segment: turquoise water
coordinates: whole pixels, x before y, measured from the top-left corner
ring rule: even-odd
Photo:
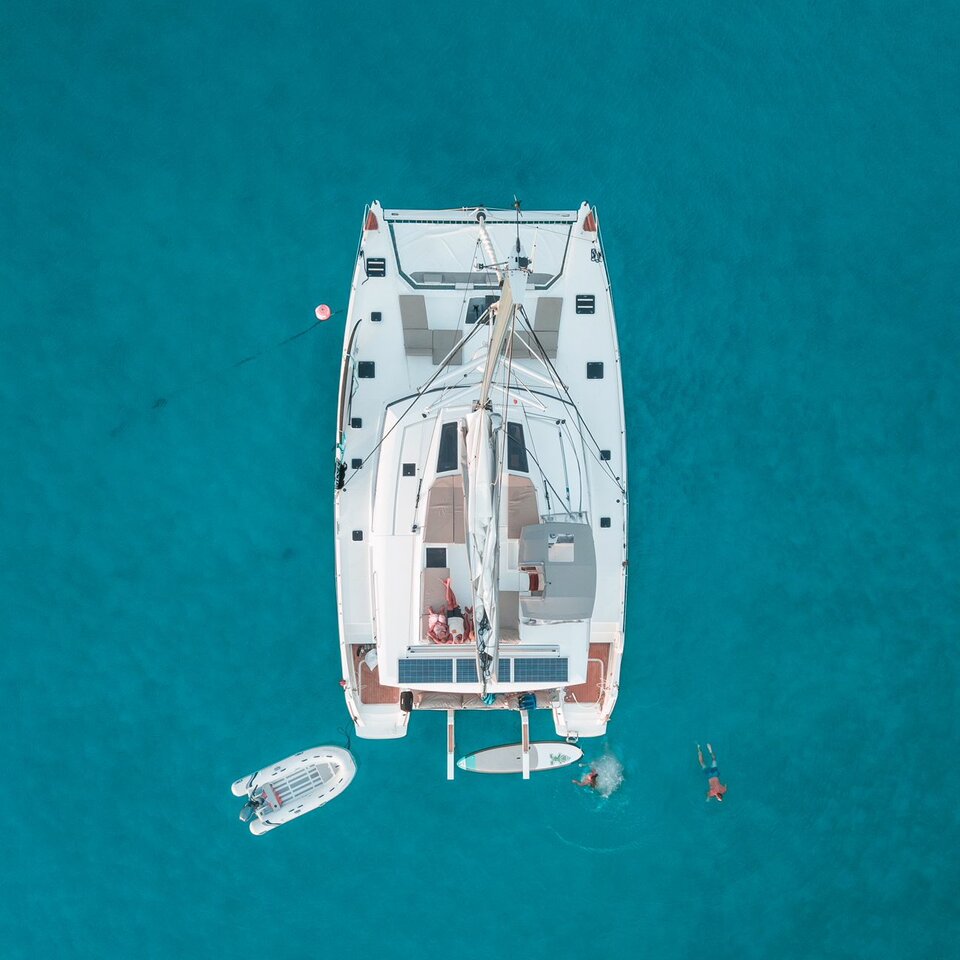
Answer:
[[[103,3],[8,4],[0,10],[2,449],[4,865],[0,952],[5,958],[313,956],[344,944],[349,956],[510,952],[536,959],[588,952],[619,957],[858,958],[955,957],[959,931],[957,680],[960,452],[958,19],[956,4],[731,4],[389,5]],[[608,752],[624,764],[624,785],[606,801],[573,787],[564,773],[525,782],[463,776],[445,783],[443,717],[419,715],[404,742],[353,742],[360,767],[354,787],[332,807],[260,840],[247,834],[228,786],[234,778],[314,743],[343,742],[332,549],[332,434],[341,328],[338,319],[280,348],[275,344],[309,325],[316,302],[345,307],[364,202],[375,198],[401,206],[508,205],[516,191],[529,209],[598,204],[621,326],[631,447],[632,543],[628,650],[619,706],[606,743],[583,743],[591,760]],[[516,718],[463,716],[457,731],[464,751],[516,737]],[[693,744],[711,740],[730,791],[723,807],[705,803]]]

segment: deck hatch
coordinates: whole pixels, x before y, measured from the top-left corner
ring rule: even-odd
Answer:
[[[587,379],[604,379],[604,366],[603,362],[588,362],[586,366],[587,370]]]
[[[456,422],[442,424],[437,463],[437,474],[459,469],[458,441],[458,426]]]
[[[576,303],[575,305],[577,314],[595,314],[595,295],[588,295],[578,294],[576,297]]]
[[[366,270],[366,275],[368,278],[375,277],[385,277],[386,273],[386,262],[384,258],[367,258],[365,262]]]
[[[449,658],[434,658],[430,659],[422,658],[407,658],[399,660],[399,680],[400,684],[425,682],[436,683],[448,683],[453,682],[453,660]]]
[[[528,473],[529,471],[523,424],[516,422],[507,422],[507,465],[509,470],[519,472]]]
[[[568,677],[568,658],[522,658],[518,657],[515,661],[514,668],[514,682],[535,682],[539,681],[554,682],[566,682]]]
[[[370,379],[375,378],[375,361],[359,361],[357,365],[357,377],[363,379]]]

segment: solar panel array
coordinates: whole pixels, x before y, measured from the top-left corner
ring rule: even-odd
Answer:
[[[436,683],[453,682],[453,660],[448,658],[408,658],[399,660],[399,680],[400,684],[409,683]]]
[[[404,684],[429,683],[478,683],[476,663],[473,658],[462,657],[455,660],[450,658],[408,658],[399,660],[399,683]],[[568,658],[517,657],[499,659],[497,680],[502,683],[517,682],[566,682],[568,678]],[[511,663],[513,668],[511,677]]]
[[[477,677],[476,660],[461,658],[456,661],[456,679],[458,683],[477,682]]]
[[[517,657],[514,662],[514,682],[566,682],[568,675],[568,658],[523,658]]]

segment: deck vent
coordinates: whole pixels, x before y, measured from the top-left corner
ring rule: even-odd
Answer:
[[[408,658],[399,660],[399,683],[453,683],[453,660],[449,658]]]
[[[355,542],[359,542],[363,540],[363,530],[352,530],[352,540]]]
[[[384,258],[369,258],[365,260],[366,270],[366,275],[368,278],[375,277],[385,277],[386,273],[386,264]]]
[[[358,378],[375,378],[375,361],[359,361],[357,365],[357,374]]]
[[[402,477],[416,477],[416,463],[403,463],[402,468]]]
[[[514,664],[514,682],[566,682],[568,677],[568,658],[526,658],[516,657]]]
[[[591,295],[577,294],[575,304],[576,314],[595,314],[595,296]]]
[[[611,528],[611,517],[600,517],[600,524],[601,528]]]
[[[426,568],[441,569],[447,567],[446,547],[426,547]]]
[[[371,322],[382,322],[382,312],[378,311],[373,311],[370,316]]]
[[[587,379],[604,379],[604,366],[603,362],[588,362],[586,366],[587,368]]]
[[[607,449],[600,449],[600,461],[610,461],[611,457],[611,451]]]
[[[351,469],[356,470],[361,469],[363,465],[363,461],[362,458],[352,458],[351,463]]]
[[[362,418],[356,417],[351,419],[350,424],[351,428],[357,429],[362,428]]]

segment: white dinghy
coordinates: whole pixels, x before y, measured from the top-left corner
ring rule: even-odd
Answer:
[[[355,758],[345,749],[328,746],[322,746],[301,752],[234,782],[231,789],[235,796],[249,798],[240,813],[241,821],[249,823],[250,831],[256,835],[262,835],[278,826],[322,806],[343,792],[351,783],[356,771]]]

